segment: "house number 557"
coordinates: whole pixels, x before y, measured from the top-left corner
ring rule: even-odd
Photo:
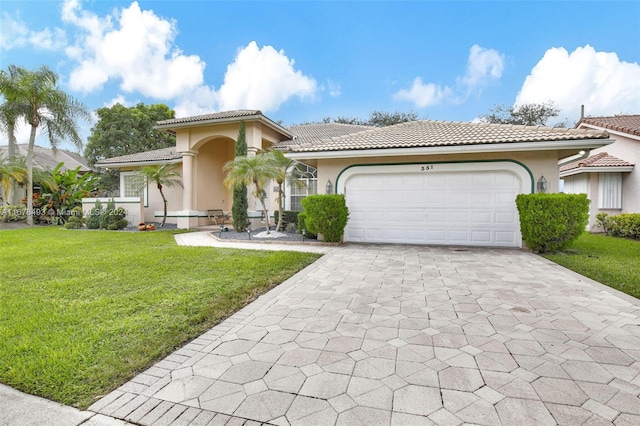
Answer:
[[[424,165],[422,166],[421,166],[420,170],[422,171],[426,171],[433,170],[434,165]]]

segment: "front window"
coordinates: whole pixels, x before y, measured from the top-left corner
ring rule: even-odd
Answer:
[[[147,185],[143,185],[140,177],[134,172],[121,172],[120,177],[120,197],[138,197],[143,196],[144,202],[145,207],[148,206],[147,198]]]
[[[311,166],[298,162],[291,173],[294,178],[300,184],[288,184],[290,192],[288,199],[290,204],[288,209],[294,211],[303,211],[301,201],[305,196],[317,194],[317,169]]]
[[[599,186],[598,207],[601,209],[622,209],[622,173],[599,173]]]

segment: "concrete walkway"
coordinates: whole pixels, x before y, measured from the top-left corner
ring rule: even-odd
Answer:
[[[347,245],[342,247],[322,247],[327,253],[323,258],[91,406],[92,420],[119,419],[141,425],[256,425],[262,423],[281,425],[457,425],[467,423],[493,425],[599,424],[640,425],[640,301],[521,250],[453,249],[444,247]],[[213,245],[204,233],[178,235],[181,244]],[[47,424],[20,422],[20,417],[10,417],[8,424],[0,414],[0,425]],[[26,397],[29,411],[41,410],[30,403],[36,397]],[[56,419],[57,408],[49,406],[49,419]],[[48,424],[69,425],[90,424],[59,421]],[[4,393],[0,393],[0,411],[4,412]]]

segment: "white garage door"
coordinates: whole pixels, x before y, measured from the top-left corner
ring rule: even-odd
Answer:
[[[406,166],[369,166],[353,172],[344,180],[344,189],[350,216],[345,233],[345,241],[357,242],[519,247],[521,243],[518,214],[515,203],[516,195],[524,191],[522,177],[510,170],[482,170],[496,164],[471,163],[473,164]]]

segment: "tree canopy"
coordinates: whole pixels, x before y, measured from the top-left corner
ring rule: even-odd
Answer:
[[[353,118],[341,116],[335,117],[324,117],[322,120],[323,123],[337,123],[346,124],[365,125],[383,127],[411,121],[415,121],[419,119],[418,114],[412,111],[408,112],[390,112],[374,110],[366,120],[358,118]]]
[[[489,113],[481,116],[481,120],[486,123],[501,124],[527,125],[534,126],[546,126],[549,120],[553,117],[557,117],[560,111],[553,101],[548,101],[543,103],[532,103],[513,106],[502,105],[498,105],[491,109]],[[555,127],[565,127],[565,124],[561,122]]]
[[[92,128],[84,154],[91,166],[101,159],[175,146],[175,136],[153,129],[157,121],[175,118],[175,112],[166,105],[162,104],[147,105],[139,103],[134,107],[126,107],[120,104],[116,104],[110,107],[99,108],[96,112],[99,120]]]

